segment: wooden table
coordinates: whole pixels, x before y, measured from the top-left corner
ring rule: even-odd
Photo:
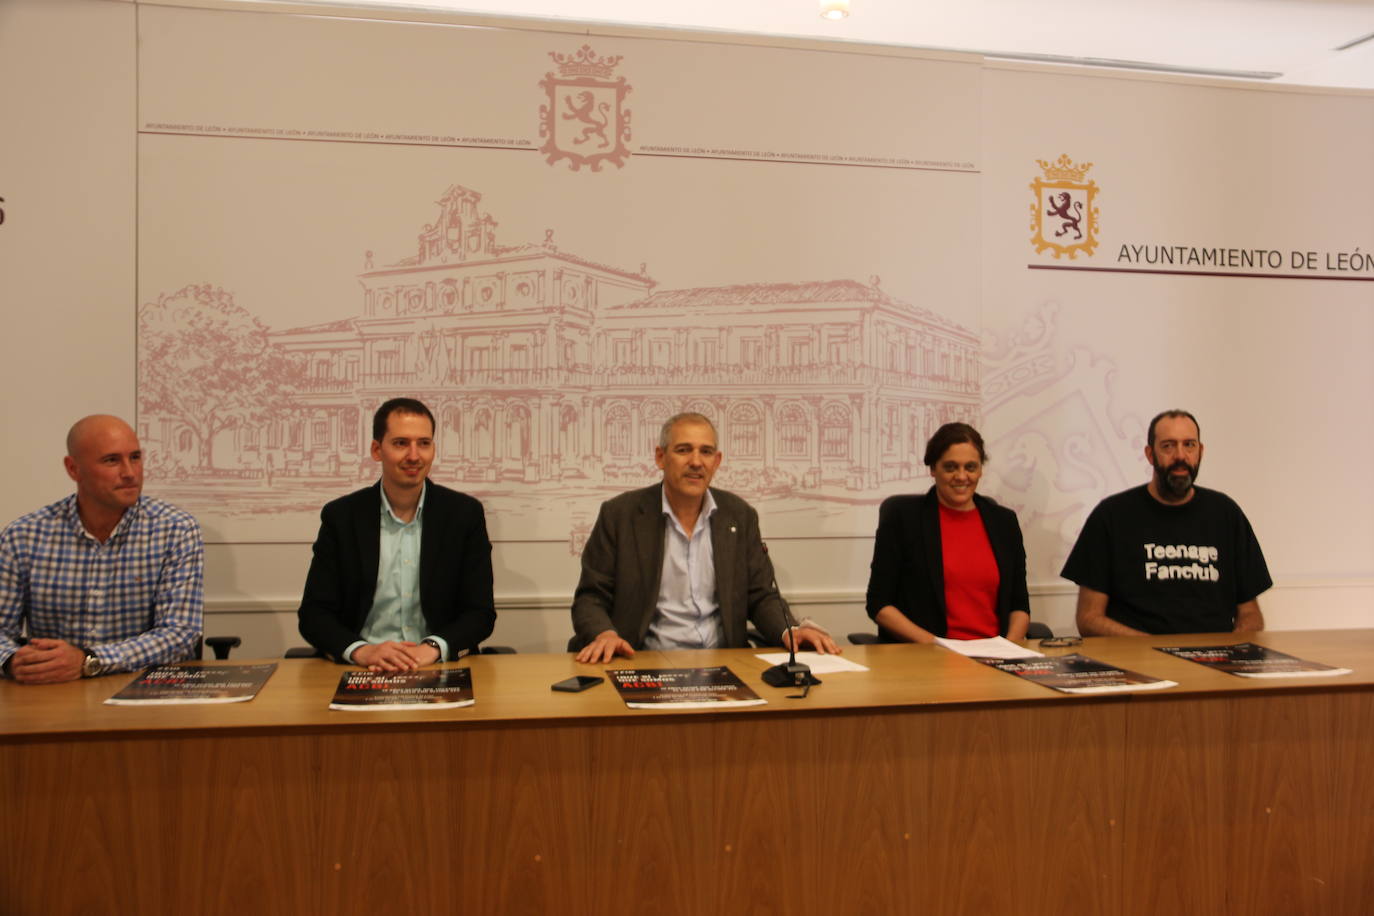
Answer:
[[[1084,654],[1180,683],[1176,689],[1098,698],[1061,695],[930,646],[847,647],[871,672],[830,675],[802,701],[760,683],[763,664],[748,651],[641,653],[626,667],[728,665],[770,702],[762,707],[716,712],[627,710],[609,684],[578,695],[552,693],[552,681],[597,670],[562,655],[489,656],[469,660],[478,703],[466,709],[347,714],[326,709],[342,669],[321,661],[285,661],[254,702],[219,706],[130,708],[102,706],[128,675],[39,688],[0,682],[0,912],[18,914],[135,912],[234,913],[878,913],[1365,914],[1374,909],[1374,631],[1265,632],[1256,641],[1310,659],[1355,669],[1348,677],[1266,681],[1235,678],[1151,650],[1153,645],[1225,643],[1219,636],[1087,640]]]

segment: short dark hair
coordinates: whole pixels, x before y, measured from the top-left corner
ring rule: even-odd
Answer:
[[[1198,431],[1198,436],[1200,441],[1200,425],[1195,416],[1185,409],[1171,409],[1159,413],[1151,420],[1147,429],[1147,446],[1154,448],[1156,427],[1160,420],[1166,418],[1186,417],[1193,422]]]
[[[970,425],[962,422],[950,422],[938,428],[928,441],[924,456],[924,463],[929,468],[933,468],[943,454],[955,444],[970,443],[977,449],[981,463],[986,463],[988,459],[985,451],[983,439],[976,429]]]
[[[389,417],[394,413],[411,414],[426,417],[430,421],[432,434],[436,428],[434,417],[429,408],[417,399],[401,397],[387,400],[375,411],[373,419],[373,441],[381,442],[385,438]]]

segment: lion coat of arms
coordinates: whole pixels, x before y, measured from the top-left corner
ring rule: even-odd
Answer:
[[[1029,185],[1035,196],[1035,201],[1031,206],[1031,241],[1038,254],[1051,249],[1056,259],[1066,254],[1072,260],[1080,251],[1090,256],[1098,245],[1097,237],[1099,210],[1094,204],[1098,188],[1095,181],[1083,179],[1093,163],[1076,164],[1066,155],[1061,155],[1054,163],[1036,159],[1044,174]]]
[[[566,158],[575,172],[585,165],[598,172],[605,161],[622,168],[631,151],[625,144],[630,138],[630,110],[624,107],[625,98],[631,90],[624,77],[610,78],[622,56],[600,57],[586,44],[570,56],[550,51],[559,73],[548,72],[539,85],[547,92],[547,102],[540,106],[540,136],[546,141],[540,149],[550,165]]]

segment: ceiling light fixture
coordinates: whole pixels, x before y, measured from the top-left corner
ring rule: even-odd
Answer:
[[[820,13],[821,17],[829,20],[840,20],[848,17],[850,13],[850,5],[849,0],[820,0]]]

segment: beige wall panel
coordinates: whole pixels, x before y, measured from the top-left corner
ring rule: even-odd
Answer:
[[[1374,96],[1304,92],[1121,75],[989,66],[984,76],[986,170],[983,179],[985,369],[984,410],[994,456],[987,491],[1018,509],[1026,535],[1032,584],[1052,584],[1085,516],[1102,496],[1147,481],[1143,426],[1156,411],[1180,405],[1198,414],[1207,450],[1198,482],[1233,495],[1254,525],[1275,579],[1294,583],[1369,577],[1374,549],[1374,479],[1353,465],[1342,469],[1329,489],[1303,468],[1314,449],[1332,456],[1364,455],[1374,448],[1368,392],[1374,388],[1374,369],[1364,353],[1374,339],[1374,263],[1363,259],[1374,239]],[[1034,182],[1049,177],[1036,160],[1053,163],[1063,154],[1082,170],[1081,185],[1093,182],[1097,226],[1079,225],[1096,249],[1037,250]],[[1066,247],[1077,237],[1046,214],[1041,237]],[[1225,263],[1186,263],[1188,249],[1205,249]],[[1178,263],[1161,262],[1160,248],[1186,252]],[[1259,249],[1263,261],[1247,267],[1240,253]],[[1374,623],[1365,601],[1360,625]]]
[[[613,57],[611,78],[628,77],[633,146],[651,153],[701,151],[725,157],[748,153],[886,157],[889,165],[922,164],[968,169],[977,168],[979,60],[973,56],[876,53],[832,44],[823,51],[718,42],[700,34],[661,32],[654,38],[602,35],[595,28],[579,33],[288,15],[266,12],[148,7],[141,14],[142,127],[200,133],[249,133],[297,130],[357,133],[352,139],[382,139],[396,133],[425,143],[446,136],[481,145],[539,147],[540,80],[559,68],[551,53],[573,57],[587,44],[591,66]]]
[[[134,4],[77,0],[5,0],[0,5],[0,119],[5,135],[0,147],[0,297],[9,326],[0,337],[0,386],[5,390],[3,418],[12,457],[6,484],[0,487],[0,518],[6,521],[66,494],[71,486],[60,465],[65,432],[74,420],[89,413],[112,412],[133,419],[135,348],[133,313],[134,298],[136,109]]]

